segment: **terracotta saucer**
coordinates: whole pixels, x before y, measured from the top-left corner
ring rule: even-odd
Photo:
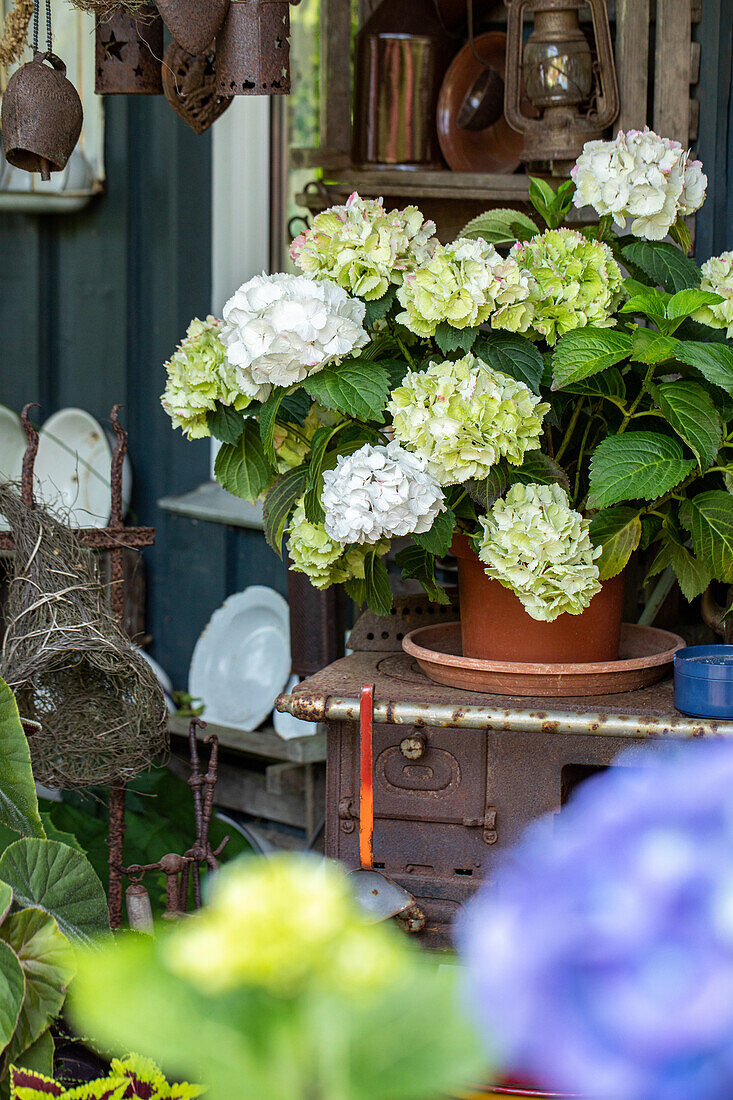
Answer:
[[[460,622],[435,624],[412,631],[403,640],[403,650],[416,659],[424,673],[436,683],[483,693],[528,697],[573,697],[628,692],[657,682],[667,676],[675,652],[687,644],[680,636],[660,629],[623,623],[621,630],[620,655],[618,661],[568,664],[539,664],[480,660],[462,656]]]
[[[437,127],[440,146],[445,159],[452,171],[509,174],[515,172],[520,164],[520,155],[523,145],[523,136],[511,128],[503,115],[495,124],[483,130],[470,131],[459,128],[457,120],[459,110],[466,94],[482,71],[482,67],[467,44],[460,50],[449,67],[440,90],[437,109]],[[505,68],[506,34],[499,32],[489,32],[475,38],[476,52],[504,78]]]

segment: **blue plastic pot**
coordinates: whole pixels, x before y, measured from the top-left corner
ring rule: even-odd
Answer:
[[[678,651],[674,658],[674,701],[677,709],[692,716],[727,719],[733,718],[733,645],[716,644],[691,646]]]

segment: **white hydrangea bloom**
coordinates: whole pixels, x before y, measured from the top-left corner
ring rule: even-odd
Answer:
[[[353,544],[377,544],[381,539],[429,532],[437,515],[445,509],[443,494],[437,480],[428,472],[426,460],[403,449],[396,440],[385,446],[365,445],[352,454],[339,456],[336,468],[323,474],[324,488],[321,499],[325,514],[324,526],[329,536],[342,546]]]
[[[526,451],[538,448],[543,418],[550,408],[523,383],[495,370],[470,353],[458,361],[432,362],[425,371],[408,372],[401,386],[392,392],[389,410],[392,414],[396,439],[403,445],[427,459],[428,469],[442,485],[461,483],[472,478],[482,479],[503,456],[515,464],[521,464]]]
[[[315,588],[322,589],[354,579],[363,579],[365,574],[365,558],[369,549],[359,546],[344,547],[331,538],[321,523],[314,524],[307,521],[302,497],[298,503],[289,524],[288,551],[291,569],[306,574]],[[390,545],[388,541],[381,541],[374,548],[380,556],[386,553]]]
[[[227,350],[228,358],[235,368],[241,390],[250,397],[263,400],[268,396],[272,385],[288,387],[321,370],[329,361],[343,357],[364,346],[369,340],[363,325],[366,306],[336,285],[302,276],[284,274],[264,275],[248,280],[226,303],[223,313],[224,324],[220,336]]]
[[[485,516],[478,517],[483,529],[478,553],[488,576],[514,591],[531,617],[540,621],[552,621],[562,614],[580,615],[601,588],[596,560],[602,551],[591,544],[589,533],[590,523],[570,506],[567,494],[559,485],[517,484],[510,489],[505,498],[497,501]]]
[[[725,328],[727,337],[733,337],[733,251],[726,251],[719,256],[713,257],[704,263],[701,268],[702,276],[700,289],[720,295],[725,301],[704,308],[695,315],[695,319],[715,328]]]
[[[619,131],[615,141],[591,141],[586,144],[571,173],[576,185],[574,200],[576,207],[591,205],[600,216],[612,215],[616,224],[623,228],[627,217],[632,217],[631,231],[634,235],[652,240],[663,240],[679,216],[685,216],[695,212],[703,204],[707,183],[700,161],[690,159],[690,151],[683,149],[681,143],[664,138],[646,128],[642,130]]]

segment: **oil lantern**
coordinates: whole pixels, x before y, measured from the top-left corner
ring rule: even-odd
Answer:
[[[508,10],[505,91],[505,115],[510,125],[524,136],[523,162],[549,165],[554,175],[566,175],[587,141],[601,138],[604,130],[614,122],[619,112],[619,97],[605,0],[584,0],[590,9],[594,39],[594,49],[580,25],[579,14],[583,0],[506,0]],[[530,9],[534,16],[534,29],[523,46],[524,9]],[[522,83],[537,117],[529,117],[521,111]]]

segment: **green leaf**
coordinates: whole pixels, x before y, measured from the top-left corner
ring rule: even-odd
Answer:
[[[0,940],[0,1053],[2,1053],[11,1041],[16,1029],[23,1002],[25,990],[25,981],[24,974],[19,961],[12,949],[5,943]]]
[[[9,916],[0,928],[0,938],[14,951],[25,977],[25,993],[16,1030],[8,1051],[8,1060],[13,1061],[39,1038],[60,1012],[64,1003],[68,986],[74,975],[73,951],[69,942],[59,929],[55,919],[39,908],[28,908]]]
[[[683,289],[699,287],[701,277],[699,268],[676,247],[668,243],[637,240],[622,248],[624,258],[643,270],[655,283],[664,287],[668,292],[673,293]]]
[[[646,287],[641,291],[633,294],[618,311],[622,314],[640,314],[648,318],[659,328],[664,331],[666,316],[666,309],[667,295],[653,288]]]
[[[212,436],[223,443],[234,444],[238,441],[244,428],[246,412],[237,411],[232,407],[217,402],[216,410],[207,414],[207,425]]]
[[[714,578],[727,583],[733,583],[733,496],[724,490],[711,490],[700,494],[684,502],[680,510],[680,520],[691,534],[694,549],[697,557],[710,566]]]
[[[277,479],[269,491],[263,506],[263,523],[265,538],[269,546],[282,558],[282,545],[286,524],[296,502],[305,492],[308,479],[308,466],[301,466],[288,471]]]
[[[273,472],[266,459],[257,421],[251,418],[245,422],[243,434],[236,444],[225,444],[220,448],[215,461],[215,476],[224,489],[236,496],[254,503],[263,490],[267,487]]]
[[[669,231],[670,237],[682,248],[684,255],[689,255],[693,248],[693,244],[689,228],[683,217],[678,216]]]
[[[678,360],[695,368],[710,382],[722,388],[729,394],[733,394],[733,350],[725,344],[700,342],[696,341],[677,341],[675,356]]]
[[[381,298],[364,302],[366,309],[364,325],[368,328],[372,327],[376,321],[382,320],[386,317],[395,301],[396,291],[396,287],[390,286],[386,292]]]
[[[494,369],[526,384],[534,394],[539,394],[544,365],[541,353],[531,341],[522,336],[497,332],[484,335],[478,340],[473,350],[477,357]]]
[[[261,440],[265,457],[274,468],[277,462],[274,444],[274,433],[280,405],[286,394],[286,389],[279,387],[273,387],[270,395],[260,409],[258,420]]]
[[[6,683],[0,679],[0,823],[22,835],[42,838],[45,834],[39,812],[28,744],[20,719],[14,695]]]
[[[596,374],[627,359],[632,353],[632,340],[630,335],[609,329],[588,326],[569,333],[559,341],[553,354],[553,389],[559,389]]]
[[[637,327],[633,333],[632,342],[632,356],[635,361],[645,364],[656,364],[675,357],[678,345],[678,341],[671,336],[663,335],[647,328]]]
[[[280,405],[280,419],[284,422],[302,426],[311,407],[312,402],[308,394],[302,388],[298,388],[285,394]]]
[[[446,322],[442,322],[436,327],[435,340],[442,353],[446,355],[461,349],[465,353],[469,352],[480,333],[480,328],[468,328],[458,329]]]
[[[652,387],[652,394],[657,405],[677,434],[685,441],[696,456],[701,470],[714,464],[722,442],[722,428],[720,418],[711,399],[705,390],[695,382],[680,380]]]
[[[600,373],[566,387],[563,392],[572,394],[604,398],[612,398],[622,402],[626,397],[626,386],[620,370],[616,367],[610,367]]]
[[[439,604],[448,605],[451,600],[443,588],[438,585],[435,576],[435,561],[434,556],[420,546],[415,545],[406,547],[395,555],[395,562],[402,571],[402,580],[415,579],[420,583],[431,601]]]
[[[88,942],[109,929],[107,905],[104,889],[84,854],[56,841],[26,838],[19,840],[9,846],[0,857],[0,878],[12,887],[15,905],[26,907],[37,907],[55,918],[61,931],[72,940]]]
[[[382,559],[375,551],[370,551],[365,558],[365,577],[364,600],[371,611],[380,616],[385,616],[390,614],[393,604],[393,596],[386,567]]]
[[[507,491],[511,484],[508,464],[502,460],[499,464],[495,465],[484,479],[479,480],[473,479],[467,481],[464,486],[470,497],[486,511]]]
[[[632,554],[639,546],[642,530],[638,509],[627,506],[616,506],[602,511],[593,516],[590,526],[590,538],[594,545],[602,547],[602,555],[596,560],[599,570],[600,581],[604,581],[616,576],[625,568]]]
[[[473,239],[482,238],[488,243],[498,245],[513,243],[517,240],[526,241],[539,233],[537,225],[525,214],[515,210],[504,208],[499,208],[482,213],[468,222],[459,235]]]
[[[681,446],[677,440],[657,433],[636,431],[607,438],[596,447],[591,461],[589,507],[600,509],[623,501],[636,499],[655,500],[677,486],[696,465],[693,461],[684,458]]]
[[[2,923],[10,909],[13,898],[12,888],[6,883],[0,881],[0,925]]]
[[[570,181],[560,184],[556,191],[551,186],[548,182],[540,178],[530,177],[529,182],[529,200],[543,218],[550,229],[556,229],[562,222],[566,214],[572,205],[572,198],[574,191],[574,183]]]
[[[389,379],[389,388],[390,392],[401,385],[405,376],[410,368],[408,363],[403,359],[388,359],[384,360],[380,360],[380,364],[387,372]]]
[[[509,479],[511,484],[518,482],[525,484],[537,483],[544,484],[558,483],[569,490],[569,480],[563,468],[551,458],[539,450],[535,450],[525,454],[522,464],[518,466],[509,465],[508,470]]]
[[[330,364],[305,380],[304,387],[310,396],[328,408],[355,417],[382,422],[389,391],[390,380],[386,369],[378,363],[363,358],[346,360],[338,364]]]
[[[661,531],[662,525],[662,520],[660,516],[656,515],[644,515],[641,517],[642,531],[640,545],[640,550],[646,550],[655,540]]]
[[[48,1077],[53,1073],[55,1048],[53,1037],[50,1031],[45,1031],[33,1044],[15,1059],[15,1068],[20,1071],[28,1071]],[[52,1091],[49,1095],[56,1095]]]
[[[326,463],[326,451],[334,436],[344,430],[348,422],[344,422],[334,426],[324,426],[316,431],[311,442],[311,457],[308,472],[308,486],[304,496],[304,508],[307,520],[311,523],[322,523],[325,515],[321,502],[321,498],[323,490],[323,471],[328,467]]]
[[[437,515],[430,530],[423,534],[414,534],[412,537],[417,544],[438,558],[443,557],[449,552],[455,529],[455,516],[452,510],[446,505],[446,510]]]
[[[691,316],[705,306],[717,304],[725,300],[719,295],[711,292],[688,288],[679,291],[673,295],[667,304],[666,313],[668,318],[681,321]]]
[[[711,582],[712,578],[712,572],[708,564],[697,559],[692,554],[677,536],[667,529],[669,559],[684,597],[690,601],[706,590]]]

